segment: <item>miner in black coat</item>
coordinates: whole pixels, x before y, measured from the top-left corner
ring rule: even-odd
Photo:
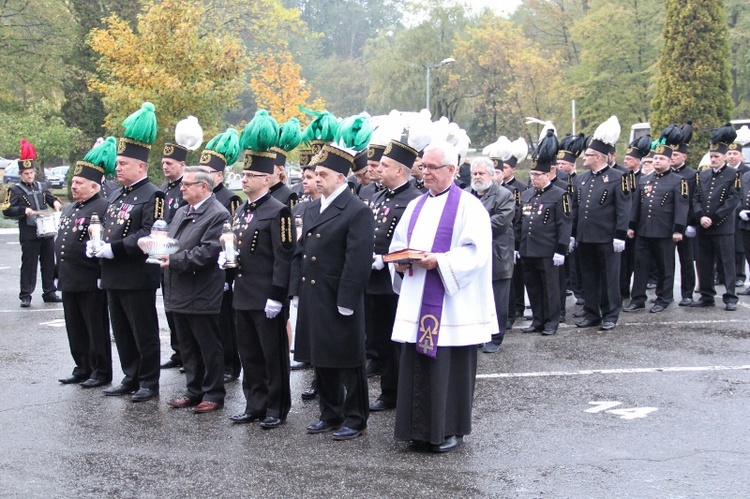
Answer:
[[[361,435],[366,428],[369,410],[365,364],[364,294],[369,279],[372,264],[374,224],[372,211],[351,194],[346,179],[353,160],[353,155],[332,146],[325,146],[312,162],[316,167],[317,181],[323,197],[313,202],[304,213],[302,234],[293,259],[289,295],[298,300],[297,330],[306,329],[310,336],[309,357],[316,373],[321,410],[320,421],[307,427],[307,433],[319,433],[335,430],[333,438],[339,440],[351,439]]]

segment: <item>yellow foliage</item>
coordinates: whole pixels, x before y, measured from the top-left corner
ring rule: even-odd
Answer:
[[[300,74],[301,68],[293,59],[288,50],[281,50],[276,52],[257,55],[255,59],[258,69],[251,78],[251,88],[255,96],[258,107],[265,109],[280,123],[294,117],[304,120],[306,116],[299,111],[299,105],[305,105],[311,93],[310,89]],[[319,107],[321,102],[316,102]]]

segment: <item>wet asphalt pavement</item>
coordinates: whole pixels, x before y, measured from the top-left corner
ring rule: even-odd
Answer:
[[[520,322],[507,335],[500,353],[480,354],[473,431],[455,453],[439,455],[413,451],[393,440],[393,411],[371,414],[368,435],[349,442],[333,442],[328,435],[305,435],[304,427],[318,420],[317,402],[302,402],[299,397],[312,378],[311,370],[292,372],[293,408],[284,427],[266,432],[255,425],[232,425],[226,418],[245,409],[239,381],[228,385],[224,410],[204,415],[168,408],[166,401],[182,393],[185,378],[176,369],[162,371],[160,400],[138,404],[56,381],[72,372],[61,304],[42,304],[40,288],[35,293],[30,310],[18,308],[19,248],[16,235],[0,234],[0,422],[2,441],[0,456],[0,497],[392,497],[747,497],[750,493],[750,342],[750,300],[743,296],[737,312],[725,312],[722,307],[690,310],[672,305],[663,314],[623,313],[615,331],[576,330],[570,315],[576,308],[569,297],[568,321],[554,337],[520,333]],[[169,332],[161,319],[162,359],[169,357]],[[372,399],[378,395],[377,378],[370,378]],[[113,343],[116,382],[122,377]]]

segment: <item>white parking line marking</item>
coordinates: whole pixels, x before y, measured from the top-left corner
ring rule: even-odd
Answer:
[[[64,318],[62,319],[57,319],[50,321],[40,323],[40,325],[45,326],[55,327],[57,328],[61,327],[65,327],[65,320]]]
[[[741,365],[737,366],[712,366],[662,367],[640,368],[599,369],[572,371],[557,371],[537,372],[478,374],[476,379],[520,378],[529,377],[570,376],[601,374],[625,374],[646,373],[669,372],[690,372],[713,371],[750,370],[750,365]]]

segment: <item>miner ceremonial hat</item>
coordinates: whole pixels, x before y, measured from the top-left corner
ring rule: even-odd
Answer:
[[[731,123],[726,123],[725,125],[720,127],[715,130],[710,139],[710,152],[716,152],[724,155],[729,149],[729,145],[735,141],[737,134]]]
[[[407,167],[411,168],[418,155],[418,151],[412,147],[397,140],[391,140],[384,150],[381,158],[386,157],[390,158]]]
[[[276,161],[276,153],[272,149],[277,143],[279,139],[279,128],[278,124],[274,118],[270,116],[266,110],[261,109],[257,111],[254,117],[245,127],[240,138],[240,147],[246,150],[245,160],[243,169],[262,173],[273,174]]]
[[[73,177],[81,177],[101,184],[105,176],[114,174],[115,170],[117,153],[117,141],[113,136],[106,139],[100,139],[84,157],[83,160],[77,161],[73,173]]]
[[[224,132],[219,134],[210,140],[201,154],[199,164],[202,166],[206,166],[217,172],[224,172],[227,165],[232,165],[237,161],[240,152],[239,135],[237,131],[233,128],[229,128]]]
[[[20,154],[18,163],[19,165],[19,171],[27,170],[35,168],[33,162],[37,156],[35,147],[29,142],[24,139],[21,139],[20,144]]]
[[[188,151],[193,151],[198,149],[203,141],[203,131],[196,117],[192,116],[188,116],[187,118],[180,121],[175,127],[175,143],[166,143],[164,147],[162,157],[172,159],[179,162],[186,162]]]
[[[532,166],[531,170],[544,173],[549,173],[557,158],[559,144],[557,138],[553,129],[548,129],[544,138],[541,139],[538,144],[536,150],[532,156]]]
[[[140,109],[129,116],[123,121],[122,125],[125,129],[123,136],[120,138],[117,151],[118,155],[135,159],[140,161],[147,162],[152,145],[156,138],[158,130],[154,104],[148,102],[144,102]]]
[[[618,120],[616,116],[611,116],[610,118],[598,126],[591,138],[590,142],[588,144],[588,148],[605,155],[609,154],[614,152],[615,145],[621,133],[621,128]]]
[[[278,137],[275,145],[270,150],[276,153],[276,166],[285,166],[287,158],[289,152],[295,149],[302,142],[302,133],[300,124],[298,118],[292,118],[279,127]]]

